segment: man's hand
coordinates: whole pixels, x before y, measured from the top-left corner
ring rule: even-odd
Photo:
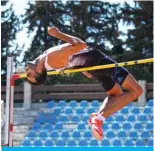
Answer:
[[[60,32],[58,28],[54,26],[55,27],[48,27],[48,34],[52,36],[55,36]]]

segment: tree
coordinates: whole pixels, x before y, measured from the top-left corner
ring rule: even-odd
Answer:
[[[7,65],[6,64],[7,56],[12,55],[10,56],[14,56],[15,61],[16,60],[16,56],[19,55],[20,52],[18,48],[17,44],[14,43],[15,38],[16,40],[16,34],[18,30],[19,32],[19,25],[18,27],[19,21],[14,12],[12,8],[12,5],[7,1],[1,1],[1,5],[3,9],[1,12],[1,63],[2,61],[1,68],[1,74],[5,75],[6,73],[6,69]],[[6,77],[2,76],[2,84],[5,84],[5,78]],[[16,49],[14,50],[11,49],[12,46],[16,46]]]

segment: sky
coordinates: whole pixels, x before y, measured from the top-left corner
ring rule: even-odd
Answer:
[[[22,47],[23,44],[25,44],[25,46],[23,50],[21,55],[20,55],[18,59],[19,61],[23,59],[23,55],[24,53],[30,45],[31,43],[31,39],[35,33],[31,35],[32,36],[28,38],[28,35],[26,33],[28,29],[25,27],[27,26],[25,26],[22,31],[18,33],[16,39],[17,37],[17,41],[20,47]],[[28,0],[10,0],[13,5],[13,9],[15,10],[15,14],[18,15],[22,15],[20,14],[24,15],[25,11],[26,7],[27,9],[27,4]],[[126,34],[128,29],[132,29],[133,27],[132,25],[126,26],[128,25],[124,25],[121,21],[119,24],[119,30],[125,32]],[[117,3],[124,4],[125,0],[101,0],[104,1],[109,2],[113,4],[113,3]],[[134,7],[134,3],[133,0],[127,0],[127,4],[128,3],[133,7]],[[108,43],[106,43],[106,46],[110,48],[112,48],[112,46]],[[121,37],[120,38],[124,39],[127,37]],[[67,1],[63,0],[61,0],[65,3]]]

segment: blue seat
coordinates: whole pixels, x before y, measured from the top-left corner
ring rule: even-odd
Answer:
[[[137,114],[141,113],[140,109],[136,107],[137,108],[133,108],[132,111],[133,114]]]
[[[106,123],[104,124],[103,125],[103,130],[107,130],[110,129],[108,124]]]
[[[79,146],[88,146],[88,144],[86,140],[80,140],[79,142]]]
[[[61,114],[61,108],[55,108],[53,112],[53,115],[57,115],[56,116]]]
[[[46,125],[42,128],[45,130],[51,131],[53,129],[51,124],[49,123],[45,124]]]
[[[49,139],[50,140],[46,140],[45,142],[45,146],[53,146],[53,141]]]
[[[65,114],[68,115],[72,115],[73,113],[73,112],[72,108],[68,108],[65,110]]]
[[[114,120],[113,116],[109,116],[106,120],[106,122],[113,122]]]
[[[123,129],[128,130],[130,130],[132,127],[130,123],[124,123],[123,128]]]
[[[120,122],[125,121],[124,116],[120,115],[116,117],[116,121]]]
[[[126,106],[128,107],[133,106],[133,103],[130,103]]]
[[[59,122],[67,123],[69,121],[68,116],[64,115],[62,115],[61,117],[60,115]]]
[[[31,143],[30,140],[23,140],[25,141],[21,144],[24,146],[25,146],[29,147],[33,145]]]
[[[130,146],[128,147],[134,146],[134,145],[131,139],[129,139],[125,141],[124,145],[125,147]]]
[[[147,106],[152,107],[153,105],[154,100],[152,99],[150,99],[147,104]]]
[[[136,146],[145,146],[145,144],[144,140],[140,139],[138,141],[137,139]]]
[[[90,118],[89,117],[88,115],[83,115],[82,121],[84,122],[88,122],[86,121]]]
[[[73,100],[71,100],[69,104],[70,107],[77,107],[78,103],[77,105],[77,101]]]
[[[35,140],[34,145],[35,146],[42,146],[43,145],[41,141],[42,140]]]
[[[92,107],[99,107],[100,106],[100,102],[97,100],[93,100],[91,104]]]
[[[85,124],[80,124],[76,127],[80,130],[82,130],[86,129],[85,125],[86,126]]]
[[[54,115],[49,115],[45,117],[45,121],[48,123],[52,123],[53,124],[57,122],[57,117]]]
[[[119,140],[114,140],[113,142],[113,146],[122,146],[121,141]]]
[[[110,143],[108,139],[103,139],[101,145],[104,146],[110,146]]]
[[[91,140],[90,145],[90,146],[95,147],[99,146],[98,145],[98,141],[96,140]]]
[[[76,114],[81,115],[85,114],[84,111],[84,109],[82,108],[78,108],[76,112]]]
[[[142,138],[149,138],[150,136],[149,132],[147,131],[143,131],[141,135]]]
[[[51,101],[47,103],[47,108],[52,108],[56,105],[55,104],[54,100]]]
[[[80,138],[81,136],[80,132],[79,131],[75,131],[75,133],[74,131],[72,137],[75,138]]]
[[[36,131],[29,131],[29,132],[27,136],[28,138],[33,139],[36,137],[37,137],[37,135]]]
[[[55,128],[55,130],[58,130],[63,129],[63,124],[61,123],[56,123]]]
[[[128,114],[129,110],[129,108],[126,108],[126,107],[122,109],[121,108],[120,113],[124,114]]]
[[[135,131],[131,131],[129,135],[130,138],[134,138],[134,139],[138,138],[138,133]]]
[[[60,100],[57,105],[59,107],[66,107],[66,105],[67,105],[65,100]]]
[[[153,146],[153,140],[151,139],[149,139],[147,143],[147,146]]]
[[[109,133],[108,131],[106,137],[111,138],[115,137],[115,135],[113,131],[109,131]]]
[[[143,129],[143,125],[141,123],[137,123],[134,125],[134,129],[137,130],[142,130]]]
[[[118,134],[118,137],[121,138],[126,138],[127,136],[126,132],[122,131],[121,130]]]
[[[62,138],[66,138],[65,139],[70,137],[69,132],[63,131],[61,135]]]
[[[68,140],[67,146],[73,147],[77,146],[76,141],[74,140]]]
[[[88,107],[88,101],[86,100],[82,100],[80,103],[80,107]]]
[[[35,123],[32,127],[31,129],[35,131],[36,131],[40,129],[41,129],[41,124],[39,123]]]
[[[57,132],[51,132],[50,135],[51,138],[59,138],[59,133]]]
[[[147,122],[148,121],[147,117],[148,116],[143,115],[139,116],[139,121],[143,122]]]
[[[152,114],[153,110],[152,112],[152,107],[147,107],[144,109],[144,113],[148,114]]]
[[[153,121],[153,115],[150,115],[150,121]]]
[[[46,138],[47,136],[47,132],[42,130],[42,132],[41,130],[38,136],[41,138]]]
[[[73,116],[71,121],[73,122],[77,122],[77,124],[80,120],[79,116]]]
[[[87,111],[87,114],[91,114],[95,112],[96,110],[96,109],[91,107],[91,109],[90,107]]]
[[[37,123],[44,124],[46,121],[45,122],[46,116],[43,114],[39,116],[36,121]]]
[[[130,115],[129,117],[128,115],[127,121],[131,122],[135,122],[136,120],[134,115]]]
[[[57,146],[66,146],[66,141],[64,140],[57,140],[56,145]]]
[[[91,138],[92,137],[91,132],[85,132],[84,134],[84,138]]]
[[[112,125],[112,129],[116,130],[119,129],[120,129],[120,127],[119,123],[113,123]]]
[[[154,126],[153,128],[153,123],[151,122],[149,123],[147,123],[146,128],[148,130],[153,130]]]

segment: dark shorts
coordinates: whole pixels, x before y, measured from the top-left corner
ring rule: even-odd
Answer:
[[[110,91],[113,87],[116,84],[114,83],[119,83],[117,84],[122,85],[124,81],[129,73],[128,70],[123,67],[115,67],[113,68],[103,69],[91,71],[89,71],[90,74],[100,82],[106,91]],[[104,65],[117,63],[117,62],[113,60],[109,57],[103,53],[102,52],[98,52],[100,53],[98,57],[97,55],[98,62],[94,65]],[[96,55],[95,58],[96,60]]]

